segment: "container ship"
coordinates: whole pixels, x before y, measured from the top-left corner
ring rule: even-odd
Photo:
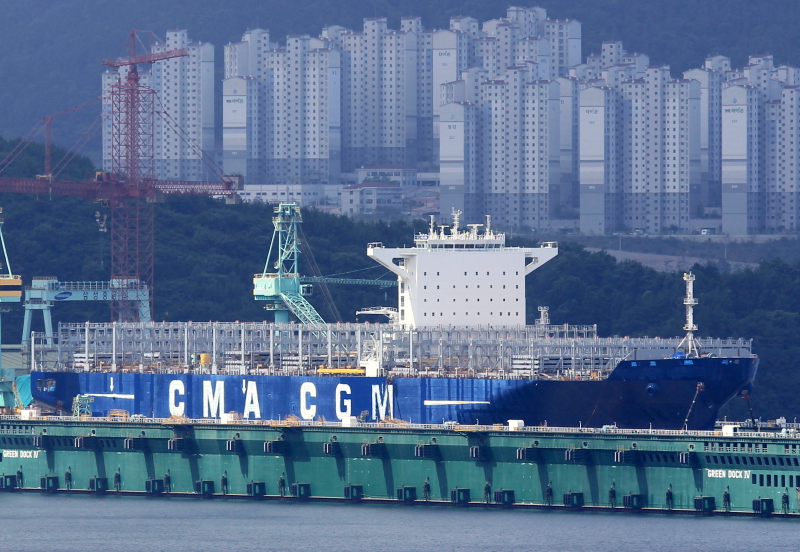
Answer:
[[[389,315],[389,324],[327,324],[311,316],[302,324],[289,323],[288,312],[302,313],[311,310],[299,291],[296,271],[256,274],[254,293],[276,312],[276,323],[162,323],[60,324],[56,337],[40,336],[32,341],[30,387],[33,399],[45,411],[71,414],[79,408],[97,417],[121,410],[134,417],[220,419],[232,413],[251,421],[275,420],[379,422],[386,419],[415,424],[504,424],[511,419],[538,426],[712,430],[720,408],[733,397],[750,391],[758,364],[750,340],[695,338],[693,275],[686,274],[686,336],[674,339],[598,337],[596,326],[551,325],[546,306],[534,325],[526,325],[525,276],[557,256],[558,244],[549,242],[537,247],[512,247],[505,244],[505,235],[492,230],[490,220],[461,229],[457,212],[451,227],[430,225],[428,231],[415,235],[413,247],[391,248],[375,242],[367,246],[367,255],[397,275],[397,308],[373,308],[365,312]],[[281,217],[300,213],[283,205],[276,208],[276,225],[290,226]]]
[[[537,323],[525,326],[524,276],[558,255],[555,242],[532,248],[507,247],[504,234],[492,232],[488,219],[485,228],[433,227],[415,237],[413,247],[390,248],[370,243],[367,254],[397,274],[398,307],[367,310],[390,315],[389,324],[324,324],[309,314],[295,273],[257,274],[254,293],[276,311],[275,323],[162,323],[60,324],[55,335],[35,334],[29,354],[32,373],[17,380],[18,416],[0,416],[1,491],[11,491],[361,502],[624,511],[798,516],[798,501],[792,488],[800,486],[800,435],[791,426],[774,433],[728,423],[718,431],[713,427],[720,407],[733,397],[749,391],[759,363],[749,340],[695,338],[693,274],[685,274],[686,335],[681,338],[599,338],[595,326],[551,325],[545,306]],[[291,307],[309,319],[304,324],[288,323]]]

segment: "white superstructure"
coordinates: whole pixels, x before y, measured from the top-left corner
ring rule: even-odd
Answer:
[[[413,247],[387,248],[379,243],[368,244],[367,255],[398,275],[398,323],[409,327],[448,325],[457,326],[500,325],[526,325],[525,276],[558,255],[556,242],[547,242],[536,248],[506,247],[505,234],[492,232],[489,216],[483,233],[479,230],[483,225],[470,223],[468,231],[459,228],[460,211],[455,211],[452,229],[447,226],[436,227],[432,218],[428,233],[416,234]]]

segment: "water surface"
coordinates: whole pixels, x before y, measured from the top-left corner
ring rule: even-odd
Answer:
[[[277,550],[292,550],[356,552],[424,550],[446,551],[507,550],[562,551],[653,551],[700,550],[704,552],[742,550],[796,550],[800,541],[800,520],[563,512],[554,511],[461,509],[442,506],[402,506],[265,502],[105,496],[45,495],[22,493],[1,493],[0,506],[4,520],[0,538],[0,551],[218,551],[235,552]]]

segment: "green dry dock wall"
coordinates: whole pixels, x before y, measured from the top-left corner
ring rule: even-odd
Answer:
[[[725,490],[730,492],[732,510],[751,511],[753,498],[773,498],[777,509],[791,476],[792,485],[800,485],[800,467],[796,467],[798,439],[633,434],[533,432],[499,430],[429,429],[297,426],[125,423],[89,421],[83,422],[28,421],[2,424],[3,474],[14,474],[21,468],[25,487],[39,487],[40,477],[56,475],[63,490],[65,473],[69,469],[75,489],[87,489],[91,477],[106,477],[112,490],[115,473],[119,472],[121,490],[144,492],[147,479],[162,479],[169,471],[172,492],[194,493],[196,480],[215,481],[215,492],[221,492],[221,478],[226,475],[229,494],[246,494],[248,481],[265,482],[267,495],[278,495],[278,479],[283,475],[288,492],[291,483],[309,483],[312,497],[343,498],[345,484],[362,485],[365,498],[396,498],[398,487],[413,486],[421,499],[424,482],[429,480],[433,500],[450,500],[453,488],[470,488],[471,501],[482,501],[487,480],[492,490],[513,489],[516,503],[543,504],[550,483],[554,504],[561,504],[564,492],[583,493],[586,505],[608,506],[610,487],[614,486],[617,506],[622,506],[624,494],[642,495],[645,507],[664,508],[666,491],[671,486],[675,508],[694,509],[695,496],[713,496],[721,509]],[[709,440],[720,446],[735,444],[758,443],[758,453],[707,452]],[[760,458],[761,465],[740,465],[744,456]],[[325,454],[325,443],[338,442],[336,454]],[[797,509],[796,493],[789,487],[792,511]],[[769,475],[774,484],[761,486],[760,477]],[[265,453],[265,442],[278,442],[271,453]],[[517,459],[520,449],[528,449],[528,460]],[[432,445],[422,456],[418,445]]]

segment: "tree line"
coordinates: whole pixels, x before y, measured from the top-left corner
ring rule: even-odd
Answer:
[[[272,206],[258,203],[228,205],[210,198],[171,197],[156,205],[154,320],[230,320],[253,321],[268,320],[270,316],[252,296],[252,275],[263,272],[272,234]],[[726,273],[713,264],[695,267],[695,293],[700,303],[694,313],[700,336],[752,338],[761,363],[752,399],[756,415],[771,418],[782,415],[790,419],[800,414],[800,385],[795,373],[800,355],[800,261],[775,258],[761,262],[757,268]],[[606,252],[590,253],[577,243],[561,242],[559,256],[527,277],[527,322],[534,323],[540,305],[549,306],[552,323],[597,324],[599,336],[675,336],[682,335],[684,283],[680,272],[661,273],[634,262],[618,263]],[[33,276],[52,275],[64,281],[103,281],[109,279],[110,236],[96,222],[109,214],[108,206],[73,198],[8,194],[0,194],[5,222],[3,229],[12,270],[28,284]],[[303,210],[302,237],[310,252],[301,253],[301,273],[352,278],[390,279],[392,275],[365,255],[368,242],[382,242],[389,247],[413,245],[413,234],[427,228],[427,222],[363,222],[310,210]],[[327,321],[356,321],[355,310],[372,306],[396,306],[396,291],[372,286],[328,286],[338,313],[327,305],[318,289],[310,299]],[[59,303],[53,312],[55,322],[108,321],[109,305],[102,303]],[[4,175],[27,177],[40,173],[42,148],[32,147]],[[3,343],[18,343],[21,335],[22,306],[3,316]],[[81,157],[70,171],[69,178],[79,179],[93,176],[94,168],[89,160]],[[746,411],[741,400],[726,406],[731,416],[744,418]],[[0,159],[13,144],[0,139]],[[508,242],[513,245],[535,245],[533,241],[517,238]],[[42,331],[41,321],[35,318],[34,329]]]

